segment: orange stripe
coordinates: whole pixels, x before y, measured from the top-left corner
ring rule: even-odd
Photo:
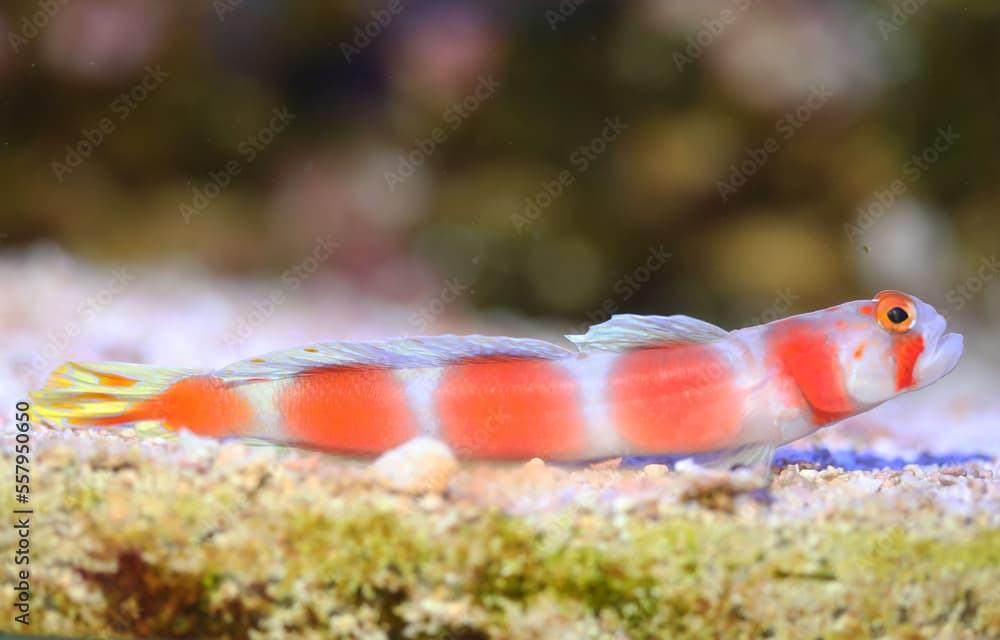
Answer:
[[[639,449],[652,453],[692,453],[722,448],[732,443],[743,417],[744,397],[732,385],[733,372],[722,356],[712,346],[697,344],[685,344],[669,347],[638,350],[622,354],[611,370],[607,383],[612,415],[622,435]]]
[[[916,384],[913,374],[916,362],[925,347],[923,337],[915,332],[911,334],[901,334],[893,343],[892,351],[896,366],[896,390],[901,391]]]
[[[119,415],[115,416],[85,417],[71,417],[66,419],[67,424],[72,426],[89,427],[114,426],[144,420],[155,420],[160,419],[152,415],[142,414],[132,411],[127,411]]]
[[[82,392],[71,395],[73,400],[111,401],[116,401],[121,399],[113,394],[99,392]]]
[[[128,387],[133,386],[139,381],[135,379],[111,373],[92,370],[78,365],[74,365],[79,369],[95,376],[98,380],[99,384],[116,387]]]
[[[171,430],[187,429],[196,434],[214,437],[221,437],[245,435],[253,414],[252,409],[239,393],[220,378],[209,376],[192,376],[178,381],[154,397],[139,402],[133,407],[116,416],[69,418],[68,424],[83,426],[111,426],[145,420],[160,420]],[[100,400],[105,394],[81,394],[81,396],[91,395]]]
[[[73,387],[73,382],[66,377],[70,369],[70,363],[63,363],[51,373],[45,385],[46,387],[55,388],[69,388]]]
[[[80,408],[80,405],[75,403],[61,402],[53,402],[48,405],[50,408],[57,409],[75,410]]]
[[[222,379],[210,376],[193,376],[176,382],[150,402],[156,405],[167,427],[175,430],[184,427],[199,435],[221,437],[245,434],[253,415],[252,408],[240,394]]]
[[[321,368],[306,372],[293,380],[279,398],[278,406],[290,436],[300,443],[331,450],[358,453],[377,453],[400,445],[418,433],[416,420],[407,403],[404,387],[391,370],[350,367],[332,368]]]
[[[565,458],[581,455],[586,449],[585,426],[580,405],[580,389],[571,373],[551,361],[526,359],[456,364],[445,369],[435,396],[435,404],[441,421],[444,438],[460,456],[511,459],[536,457]]]

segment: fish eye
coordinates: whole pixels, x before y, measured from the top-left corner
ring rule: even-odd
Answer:
[[[894,324],[900,324],[904,322],[908,319],[909,315],[902,307],[893,307],[886,314],[887,319]]]
[[[899,333],[907,332],[913,325],[916,319],[916,307],[912,300],[904,294],[894,291],[884,291],[875,296],[876,308],[876,318],[880,326],[888,330]]]

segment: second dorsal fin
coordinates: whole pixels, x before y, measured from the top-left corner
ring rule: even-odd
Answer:
[[[444,335],[440,336],[405,338],[368,342],[355,342],[345,341],[318,343],[271,353],[230,364],[217,372],[225,381],[238,382],[253,379],[278,379],[291,377],[309,370],[325,367],[361,367],[377,369],[392,369],[438,367],[461,362],[539,359],[559,360],[574,357],[574,353],[560,346],[539,340],[475,335],[462,336]]]
[[[618,314],[603,323],[590,327],[586,333],[581,335],[567,335],[566,338],[572,342],[583,352],[609,351],[616,352],[661,346],[668,344],[693,343],[705,343],[723,338],[728,335],[726,331],[715,325],[683,315],[664,316],[625,314]]]

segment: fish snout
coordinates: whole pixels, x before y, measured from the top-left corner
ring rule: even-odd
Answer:
[[[926,320],[923,325],[924,351],[919,358],[916,367],[915,373],[921,387],[931,383],[941,378],[955,368],[964,350],[964,339],[962,335],[957,333],[947,333],[947,320],[928,305],[924,305],[930,313],[924,316]]]

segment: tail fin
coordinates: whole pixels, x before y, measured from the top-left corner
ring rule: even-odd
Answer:
[[[161,419],[148,409],[153,405],[145,402],[178,380],[199,373],[195,370],[116,362],[85,363],[67,362],[53,371],[42,390],[32,394],[32,409],[37,417],[52,425],[65,428],[121,425],[138,421]]]

